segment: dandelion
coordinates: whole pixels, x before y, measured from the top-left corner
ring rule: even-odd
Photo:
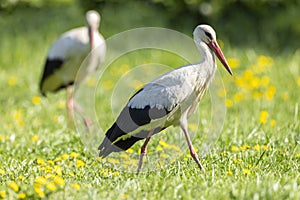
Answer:
[[[39,139],[39,137],[35,135],[33,136],[31,136],[31,140],[34,142],[37,142]]]
[[[263,76],[260,81],[260,84],[263,86],[268,86],[270,82],[270,78],[267,76]]]
[[[114,158],[107,158],[107,162],[111,163],[112,164],[119,164],[120,162],[120,161]],[[79,168],[81,165],[82,164],[77,165],[77,162],[76,164]],[[84,165],[85,164],[82,165],[83,167]]]
[[[72,184],[72,188],[76,190],[80,190],[81,186],[77,183],[73,183],[75,184]]]
[[[54,179],[53,178],[55,184],[59,186],[62,186],[62,188],[65,184],[65,182],[63,178],[58,176],[55,176]]]
[[[105,82],[104,80],[103,87],[103,88],[107,90],[111,90],[113,87],[113,82],[110,80],[106,80]]]
[[[21,175],[16,178],[22,181],[23,181],[27,178],[25,176]]]
[[[56,107],[60,109],[64,109],[66,106],[66,102],[62,100],[59,100],[56,105]]]
[[[158,145],[156,148],[156,151],[162,151],[164,149],[162,147]]]
[[[134,153],[134,150],[131,148],[130,148],[125,151],[128,153]]]
[[[55,158],[54,162],[58,162],[62,161],[61,157],[56,157],[58,158]]]
[[[250,175],[251,174],[251,170],[247,169],[243,169],[243,173],[246,175]]]
[[[39,176],[35,178],[35,182],[41,185],[43,185],[47,183],[47,182],[46,178],[42,176]]]
[[[62,170],[61,166],[57,165],[54,166],[54,171],[55,171],[57,175],[61,176],[62,174]]]
[[[37,96],[33,96],[35,97],[32,97],[32,103],[35,105],[39,105],[41,102],[41,98]]]
[[[299,152],[296,156],[296,157],[300,158],[300,154]]]
[[[228,58],[227,60],[229,65],[232,69],[239,68],[240,64],[240,60],[236,58]]]
[[[261,92],[255,91],[252,93],[253,100],[254,99],[258,100],[262,98],[263,94]]]
[[[298,86],[300,86],[300,77],[298,77],[297,82]]]
[[[119,67],[121,68],[119,69],[122,74],[123,74],[127,73],[130,69],[130,66],[127,64],[123,64]]]
[[[266,145],[262,145],[262,149],[266,151],[271,149]]]
[[[225,102],[225,106],[227,107],[231,107],[233,104],[232,100],[228,99],[226,99]]]
[[[0,169],[0,175],[4,175],[5,173],[6,172],[2,169]]]
[[[67,154],[62,154],[61,158],[64,160],[68,159],[69,157],[69,155]]]
[[[267,100],[272,100],[276,92],[276,90],[275,86],[272,86],[268,87],[268,88],[265,94]]]
[[[274,62],[272,58],[271,57],[267,57],[267,56],[262,55],[257,58],[257,62],[258,66],[262,67],[271,66],[273,63]]]
[[[74,176],[75,176],[74,172],[69,172],[68,174],[73,177]]]
[[[0,190],[0,197],[4,199],[6,196],[6,191],[2,190],[1,192]]]
[[[26,198],[26,194],[24,193],[19,193],[18,196],[19,199],[23,199]]]
[[[51,191],[55,191],[56,190],[56,186],[53,182],[49,182],[46,184],[46,188]]]
[[[260,151],[260,144],[259,146],[258,144],[254,146],[253,149],[257,151]]]
[[[129,194],[124,193],[123,195],[122,193],[122,198],[129,198]]]
[[[85,189],[86,188],[90,188],[91,186],[91,184],[84,184]]]
[[[18,192],[19,191],[19,187],[17,183],[15,182],[9,182],[8,185],[8,187],[12,189],[13,191]]]
[[[226,171],[226,175],[228,176],[232,176],[233,174],[233,172],[231,171]]]
[[[53,166],[54,164],[55,163],[51,160],[48,160],[47,163]]]
[[[90,77],[92,76],[88,77],[85,83],[87,86],[92,87],[96,85],[96,81],[95,77]]]
[[[75,152],[71,152],[70,155],[71,158],[77,158],[79,154]]]
[[[13,76],[12,76],[8,78],[7,84],[10,86],[15,86],[17,83],[17,77]]]
[[[34,184],[34,190],[39,196],[40,197],[42,198],[45,197],[45,194],[43,190],[39,184]]]
[[[244,145],[239,148],[243,151],[247,149],[248,149],[252,148],[248,145]]]
[[[189,123],[191,124],[188,124],[188,128],[192,131],[196,131],[197,129],[197,124],[193,123]]]
[[[80,160],[76,160],[76,166],[79,167],[83,167],[85,165],[84,161]]]
[[[231,147],[231,151],[239,151],[239,148],[237,146],[233,145]]]
[[[276,126],[276,120],[272,119],[270,122],[270,124],[272,127]]]
[[[167,154],[163,153],[161,153],[160,156],[160,158],[167,158],[169,156]]]
[[[233,98],[235,102],[239,102],[244,99],[244,95],[241,93],[237,93],[233,95],[235,96]]]
[[[268,116],[268,112],[264,110],[260,112],[260,115],[259,120],[261,124],[266,124]]]
[[[36,161],[37,164],[40,165],[44,165],[45,163],[45,162],[42,158],[38,158]]]

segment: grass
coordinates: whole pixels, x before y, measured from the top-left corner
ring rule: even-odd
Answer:
[[[300,87],[299,52],[293,52],[289,55],[280,55],[272,56],[268,53],[251,49],[236,49],[225,44],[224,53],[229,59],[235,75],[231,78],[223,69],[219,69],[227,93],[225,98],[222,90],[218,95],[226,99],[227,112],[222,133],[210,150],[201,160],[206,169],[206,174],[200,173],[194,161],[187,155],[186,146],[180,151],[180,156],[160,170],[147,172],[147,168],[139,176],[114,169],[111,163],[116,161],[113,156],[106,162],[97,159],[82,142],[80,135],[67,119],[65,104],[65,91],[60,92],[43,99],[38,92],[38,84],[48,47],[58,35],[68,29],[82,24],[80,12],[71,6],[62,18],[62,8],[43,10],[23,10],[0,18],[0,25],[6,31],[1,31],[0,62],[1,71],[0,76],[0,123],[0,198],[9,199],[23,198],[32,199],[42,198],[57,199],[187,199],[300,199],[299,168],[300,164],[299,91]],[[98,88],[96,111],[101,125],[106,130],[111,124],[114,118],[110,110],[110,97],[116,82],[127,71],[138,64],[154,59],[174,67],[184,64],[184,60],[168,53],[158,54],[152,53],[128,55],[114,63],[108,70],[103,79],[103,88]],[[210,104],[208,94],[200,104],[200,115],[199,128],[193,139],[194,146],[201,149],[210,117]],[[168,162],[161,152],[167,152],[178,130],[170,129],[171,134],[158,134],[150,144],[148,152],[158,152],[162,162]],[[132,148],[133,152],[138,150],[139,143]],[[139,87],[141,83],[137,83],[134,87]],[[116,72],[111,75],[109,71]]]

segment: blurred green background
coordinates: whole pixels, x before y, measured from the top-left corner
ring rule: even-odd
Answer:
[[[229,39],[232,46],[244,46],[260,50],[266,50],[272,53],[277,53],[294,51],[299,47],[300,41],[300,1],[296,0],[230,0],[226,1],[220,0],[146,0],[142,1],[136,0],[35,0],[0,0],[0,12],[1,20],[5,20],[6,16],[15,14],[16,12],[25,13],[32,11],[36,20],[42,20],[47,21],[45,18],[39,19],[38,16],[48,16],[50,20],[65,20],[72,28],[72,23],[82,25],[82,19],[73,20],[77,11],[84,13],[87,9],[94,9],[99,11],[102,15],[102,32],[106,37],[124,30],[137,27],[150,26],[157,26],[171,28],[191,35],[192,30],[197,24],[206,23],[213,25],[223,40]],[[38,22],[24,22],[24,18],[19,22],[24,25],[26,29],[37,28]],[[56,18],[57,12],[63,12],[65,17],[62,19],[60,13],[60,19]],[[2,31],[8,30],[2,27]]]

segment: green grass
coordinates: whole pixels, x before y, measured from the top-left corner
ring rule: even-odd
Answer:
[[[214,142],[209,152],[201,160],[206,170],[205,174],[201,173],[192,159],[186,155],[187,146],[183,145],[182,154],[173,162],[159,170],[142,173],[138,177],[134,174],[116,170],[107,162],[100,161],[83,145],[80,135],[68,120],[65,108],[65,91],[60,92],[43,99],[38,92],[38,85],[48,47],[57,36],[70,28],[82,25],[81,15],[76,8],[71,7],[62,15],[63,8],[40,10],[23,10],[10,15],[1,14],[0,23],[2,30],[0,34],[1,41],[0,50],[0,103],[0,199],[16,199],[20,193],[24,193],[28,199],[35,199],[44,194],[49,199],[216,199],[300,199],[300,157],[299,98],[300,92],[299,52],[292,52],[288,55],[272,55],[268,52],[256,51],[252,49],[236,49],[225,44],[223,53],[229,58],[237,58],[239,62],[238,67],[233,69],[235,76],[231,77],[219,66],[227,94],[226,98],[227,112],[223,130],[218,140]],[[111,79],[113,87],[122,75],[121,66],[126,64],[130,69],[140,63],[147,63],[150,59],[175,67],[184,64],[184,60],[167,53],[159,54],[154,52],[128,55],[114,63],[108,70],[114,70],[115,76],[105,73],[103,81]],[[110,105],[110,95],[113,90],[107,81],[106,88],[98,88],[96,110],[101,126],[106,130],[113,122]],[[193,140],[194,146],[200,149],[207,132],[207,123],[210,119],[210,107],[209,95],[206,95],[200,105],[200,115],[199,128]],[[149,153],[154,152],[159,145],[166,153],[166,148],[158,142],[163,139],[168,145],[172,145],[171,141],[178,136],[177,130],[171,129],[170,134],[157,134],[149,146]],[[269,115],[264,119],[259,117],[264,110]],[[48,184],[44,184],[39,176],[45,177]],[[141,144],[139,143],[132,148],[136,151]],[[168,158],[157,158],[166,163]],[[263,83],[263,77],[270,80]],[[17,183],[18,189],[11,182]],[[253,66],[259,66],[259,71]],[[49,182],[54,182],[55,188]]]

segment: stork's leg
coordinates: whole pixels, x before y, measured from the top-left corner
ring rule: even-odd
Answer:
[[[183,120],[186,122],[181,123],[181,127],[183,131],[187,141],[189,147],[190,153],[192,157],[197,164],[201,171],[205,172],[204,168],[201,164],[198,158],[198,155],[194,149],[194,148],[191,141],[188,131],[187,126],[187,120]]]
[[[147,146],[149,142],[154,130],[150,130],[148,134],[144,143],[141,148],[141,152],[138,166],[137,173],[138,175],[140,171],[143,163],[144,156],[146,155],[147,151]]]
[[[89,132],[91,132],[91,128],[92,122],[84,113],[82,109],[79,104],[78,105],[74,99],[74,96],[72,92],[72,90],[70,86],[68,86],[67,89],[67,101],[68,115],[70,120],[73,120],[73,110],[74,110],[83,118],[85,125],[87,128]]]
[[[74,107],[73,101],[72,88],[69,86],[66,87],[67,97],[67,102],[68,116],[70,120],[73,120],[73,105]]]

